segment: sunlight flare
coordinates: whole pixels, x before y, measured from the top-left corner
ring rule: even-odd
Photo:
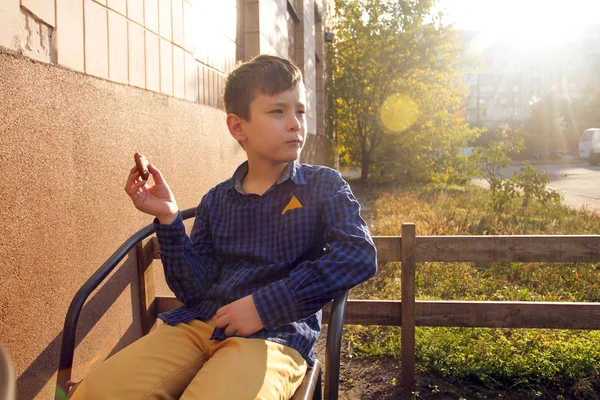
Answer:
[[[385,127],[391,131],[401,132],[409,128],[417,120],[419,113],[419,109],[417,104],[406,94],[399,93],[389,96],[384,102],[380,111],[380,118]]]

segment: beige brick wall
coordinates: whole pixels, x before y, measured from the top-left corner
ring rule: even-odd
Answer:
[[[107,80],[140,88],[186,100],[215,106],[219,106],[223,78],[236,64],[237,0],[222,0],[211,2],[196,0],[2,0],[0,6],[0,47],[49,64],[55,64]],[[214,86],[203,88],[199,87],[199,73],[200,69],[210,69]]]

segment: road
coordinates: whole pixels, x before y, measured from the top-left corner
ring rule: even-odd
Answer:
[[[564,198],[564,203],[570,207],[577,209],[584,207],[590,210],[600,212],[600,166],[590,166],[586,163],[582,162],[574,162],[569,164],[556,163],[552,164],[538,164],[534,166],[539,170],[547,172],[550,180],[548,187],[558,192]],[[511,178],[513,174],[520,166],[511,166],[504,171],[502,175]]]

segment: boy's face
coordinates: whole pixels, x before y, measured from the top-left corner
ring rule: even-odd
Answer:
[[[273,163],[294,161],[298,158],[305,143],[306,107],[305,87],[301,85],[294,89],[273,95],[257,94],[250,105],[250,118],[247,122],[244,118],[239,120],[243,134],[240,139],[247,154],[249,160],[258,161],[265,161]]]

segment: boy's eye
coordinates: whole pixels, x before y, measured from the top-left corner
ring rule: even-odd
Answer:
[[[299,114],[305,114],[305,110],[297,110],[296,113]]]
[[[283,110],[281,109],[277,109],[270,112],[275,113],[282,114],[283,112]]]

